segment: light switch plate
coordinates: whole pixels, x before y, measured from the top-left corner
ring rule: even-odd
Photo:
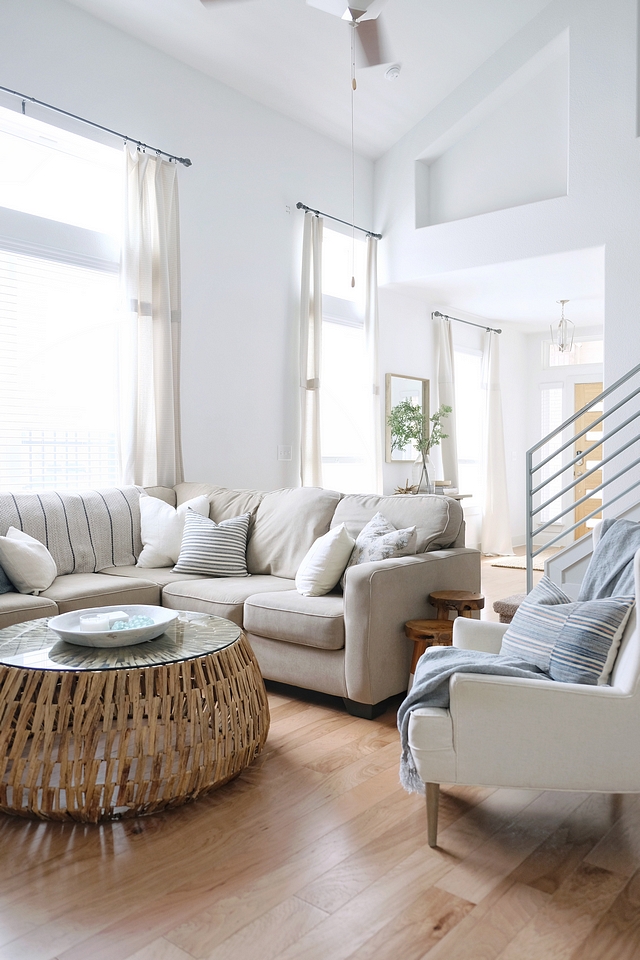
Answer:
[[[280,461],[292,461],[292,447],[289,445],[279,445],[277,448],[277,459]]]

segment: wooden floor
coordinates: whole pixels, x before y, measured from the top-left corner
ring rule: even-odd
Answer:
[[[454,787],[442,789],[439,849],[428,848],[423,797],[406,794],[398,785],[398,739],[393,708],[375,723],[346,716],[337,701],[317,696],[294,697],[291,691],[271,686],[272,728],[265,754],[235,782],[196,803],[156,816],[98,826],[48,824],[0,816],[0,960],[318,960],[562,960],[631,960],[640,956],[640,798]],[[523,589],[524,573],[485,566],[484,589],[490,601]]]

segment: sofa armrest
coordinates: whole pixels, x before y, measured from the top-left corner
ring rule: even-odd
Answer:
[[[455,589],[480,590],[480,552],[466,547],[429,552],[417,555],[355,565],[347,571],[344,599],[345,639],[345,679],[349,700],[373,704],[406,690],[413,644],[405,636],[404,625],[407,620],[434,617],[434,611],[427,601],[428,594],[436,590]]]
[[[453,645],[458,648],[485,652],[495,654],[499,653],[503,636],[509,625],[490,621],[475,620],[464,617],[457,617],[454,622],[453,631]]]

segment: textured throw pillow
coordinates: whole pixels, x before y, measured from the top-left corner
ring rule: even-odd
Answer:
[[[344,590],[346,579],[346,573],[351,566],[367,562],[374,561],[415,554],[417,545],[417,532],[415,526],[398,530],[378,512],[362,530],[358,536],[346,569],[341,581]]]
[[[140,496],[141,536],[143,547],[136,566],[147,568],[169,567],[176,563],[180,552],[186,516],[189,509],[204,517],[209,516],[209,502],[207,496],[201,495],[180,505],[177,509],[156,497],[150,496]]]
[[[250,518],[249,513],[217,523],[190,510],[186,517],[179,558],[174,568],[175,572],[224,577],[247,577],[246,549]]]
[[[54,559],[44,544],[15,527],[9,527],[6,536],[0,538],[0,564],[19,593],[37,595],[52,584],[57,575],[57,569]]]
[[[612,597],[589,601],[571,601],[562,590],[547,577],[543,577],[538,584],[520,605],[503,637],[500,654],[520,658],[534,664],[558,681],[600,685],[608,683],[623,633],[634,603],[634,597]]]
[[[345,524],[341,524],[315,540],[299,566],[295,579],[296,588],[301,595],[313,597],[326,595],[336,586],[346,567],[356,542],[348,532]]]

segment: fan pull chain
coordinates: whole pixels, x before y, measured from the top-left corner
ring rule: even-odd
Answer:
[[[355,161],[354,138],[354,93],[357,88],[356,75],[355,48],[355,37],[356,21],[352,20],[351,25],[352,29],[351,38],[351,172],[352,214],[351,218],[352,226],[352,268],[351,287],[355,288],[355,229],[353,225],[355,222]]]

